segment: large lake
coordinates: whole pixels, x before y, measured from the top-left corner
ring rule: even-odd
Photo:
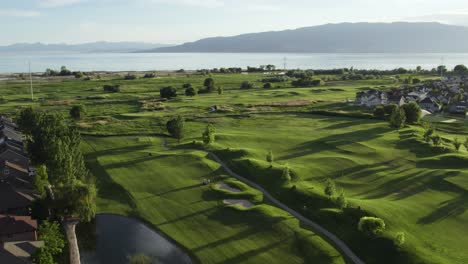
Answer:
[[[1,52],[0,57],[0,73],[28,72],[28,62],[31,62],[32,71],[41,72],[48,68],[57,69],[64,64],[70,69],[76,71],[121,71],[170,70],[187,69],[185,70],[207,69],[223,67],[238,67],[255,66],[271,64],[283,69],[285,60],[287,68],[318,69],[325,69],[349,67],[364,69],[393,69],[398,67],[413,68],[420,66],[426,69],[431,69],[443,63],[451,68],[458,64],[468,64],[468,54],[457,54],[453,53],[441,54],[336,54],[260,53],[73,53],[48,53],[30,54],[26,53],[16,54]]]

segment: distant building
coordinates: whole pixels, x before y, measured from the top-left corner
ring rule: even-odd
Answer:
[[[425,98],[419,102],[419,104],[420,108],[430,112],[431,113],[439,112],[441,109],[441,105],[439,105],[436,101],[436,100],[431,97],[427,97]]]
[[[395,104],[399,106],[403,106],[405,103],[405,97],[403,96],[391,96],[393,97],[389,97],[387,103],[390,104]]]
[[[386,93],[381,91],[375,90],[371,90],[367,91],[357,92],[355,103],[362,106],[372,107],[380,105],[384,105],[387,104],[387,99],[388,101],[387,95]]]
[[[466,101],[462,101],[462,102],[453,103],[448,106],[448,111],[453,114],[464,114],[467,112],[468,108],[468,104]]]

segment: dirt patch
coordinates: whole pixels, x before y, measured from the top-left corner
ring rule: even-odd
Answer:
[[[85,129],[87,128],[91,128],[97,125],[105,125],[110,122],[108,121],[110,120],[102,119],[104,120],[99,120],[92,122],[82,122],[78,123],[78,126],[81,128]]]
[[[222,201],[228,205],[233,205],[240,206],[246,208],[250,208],[254,206],[254,204],[247,200],[240,200],[230,199],[226,199]]]
[[[219,183],[221,184],[217,184],[216,187],[232,192],[237,193],[241,192],[240,190],[232,187],[224,183]]]

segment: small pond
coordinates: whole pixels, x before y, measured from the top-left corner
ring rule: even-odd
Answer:
[[[81,260],[82,264],[105,264],[109,263],[118,264],[127,264],[132,255],[143,254],[152,258],[152,263],[165,263],[170,264],[174,263],[188,264],[192,263],[191,258],[180,248],[174,243],[164,236],[153,230],[141,222],[135,219],[122,216],[106,214],[101,214],[96,216],[95,227],[95,250],[92,252],[81,252]]]

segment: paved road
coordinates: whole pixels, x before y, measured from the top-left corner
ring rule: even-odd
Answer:
[[[278,207],[288,212],[299,220],[303,223],[309,226],[317,233],[328,239],[340,252],[346,256],[349,261],[356,264],[365,264],[345,243],[332,233],[327,230],[318,224],[305,217],[296,211],[287,206],[271,195],[269,192],[259,185],[239,175],[233,171],[214,153],[208,152],[209,155],[217,162],[221,165],[225,171],[233,177],[243,182],[260,191],[273,203]],[[165,138],[161,138],[162,140],[161,145],[166,148],[170,148],[167,145],[167,141]]]

